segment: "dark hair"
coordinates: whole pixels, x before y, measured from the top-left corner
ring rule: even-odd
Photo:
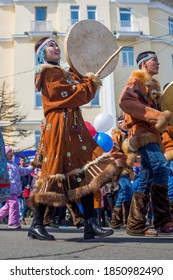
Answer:
[[[46,40],[50,38],[51,37],[44,37],[42,38],[38,41],[37,42],[35,45],[35,52],[37,52],[37,50],[42,43]]]
[[[150,54],[157,54],[153,51],[144,51],[146,52],[142,52],[137,56],[136,61],[137,65],[138,63],[141,59],[142,59],[146,57]],[[140,68],[141,68],[141,64],[137,66],[139,67]]]
[[[20,159],[21,161],[21,159],[26,160],[24,156],[21,156]]]

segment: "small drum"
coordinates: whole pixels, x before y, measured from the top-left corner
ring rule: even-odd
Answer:
[[[100,69],[105,63],[118,49],[117,41],[110,30],[103,24],[95,20],[82,20],[72,26],[67,35],[64,42],[64,50],[67,61],[71,68],[81,76],[85,76],[89,72],[97,73]],[[108,64],[100,73],[100,78],[104,78],[113,72],[118,62],[118,55],[115,55]]]
[[[172,114],[173,112],[173,81],[169,83],[166,87],[163,92],[163,95],[161,99],[161,109],[162,111],[169,110]],[[171,119],[170,123],[173,127],[173,119]]]

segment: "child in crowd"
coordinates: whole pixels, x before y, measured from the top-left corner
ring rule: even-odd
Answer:
[[[33,172],[31,172],[32,179],[31,182],[31,186],[30,193],[35,187],[36,180],[38,180],[40,178],[41,174],[41,169],[39,168],[34,168]]]
[[[25,218],[27,213],[29,209],[29,207],[27,205],[27,199],[29,198],[31,186],[32,177],[31,174],[27,174],[29,175],[21,176],[20,179],[22,186],[22,194],[19,198],[18,196],[19,210],[20,225],[21,224],[26,225],[26,223]],[[27,167],[25,157],[21,157],[20,159],[19,166],[23,168]]]
[[[10,197],[11,197],[10,189],[10,185],[8,173],[7,168],[7,162],[5,154],[4,142],[1,129],[0,127],[0,208],[2,208],[6,202],[6,200]],[[0,220],[2,219],[0,214]],[[7,222],[3,220],[2,222]]]
[[[8,216],[8,227],[12,229],[17,229],[21,228],[21,226],[19,220],[19,211],[18,196],[21,196],[22,190],[22,186],[20,180],[20,176],[24,176],[30,173],[33,169],[33,168],[30,164],[28,167],[22,168],[16,164],[13,160],[13,151],[11,147],[7,145],[5,145],[5,152],[7,160],[7,168],[9,176],[10,184],[10,190],[11,196],[7,198],[5,205],[0,209],[0,219],[2,219],[7,216]]]

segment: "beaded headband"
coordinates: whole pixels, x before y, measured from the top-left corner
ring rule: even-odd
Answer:
[[[139,66],[143,61],[146,61],[152,58],[156,58],[158,57],[154,54],[149,54],[148,56],[144,57],[138,61],[140,62],[137,63],[137,64],[139,68]]]
[[[38,48],[36,52],[36,54],[39,54],[40,50],[49,42],[54,40],[51,38],[49,38],[45,40]]]

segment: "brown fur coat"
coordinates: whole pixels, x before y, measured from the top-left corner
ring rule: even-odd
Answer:
[[[140,70],[132,72],[132,73],[129,79],[120,96],[119,103],[120,107],[125,113],[125,124],[129,130],[129,138],[126,144],[126,150],[133,151],[138,151],[138,149],[150,143],[158,143],[163,151],[163,146],[161,142],[160,134],[155,127],[155,126],[162,115],[162,111],[159,111],[160,91],[160,87],[158,81],[152,78],[146,73]]]
[[[42,98],[45,120],[45,128],[42,135],[43,155],[41,174],[41,178],[37,181],[36,188],[32,193],[30,199],[30,204],[35,207],[40,203],[56,206],[65,205],[67,201],[79,199],[83,196],[92,192],[95,192],[106,183],[114,179],[117,179],[120,174],[123,167],[120,161],[110,157],[110,153],[106,153],[96,143],[88,130],[83,119],[80,106],[89,102],[94,98],[99,82],[90,74],[86,77],[82,78],[72,73],[68,73],[60,67],[48,65],[43,65],[39,73],[36,77],[36,85],[37,89],[42,91]]]
[[[172,125],[168,125],[166,130],[162,133],[162,142],[165,148],[165,150],[164,154],[167,160],[173,160],[173,127]]]

